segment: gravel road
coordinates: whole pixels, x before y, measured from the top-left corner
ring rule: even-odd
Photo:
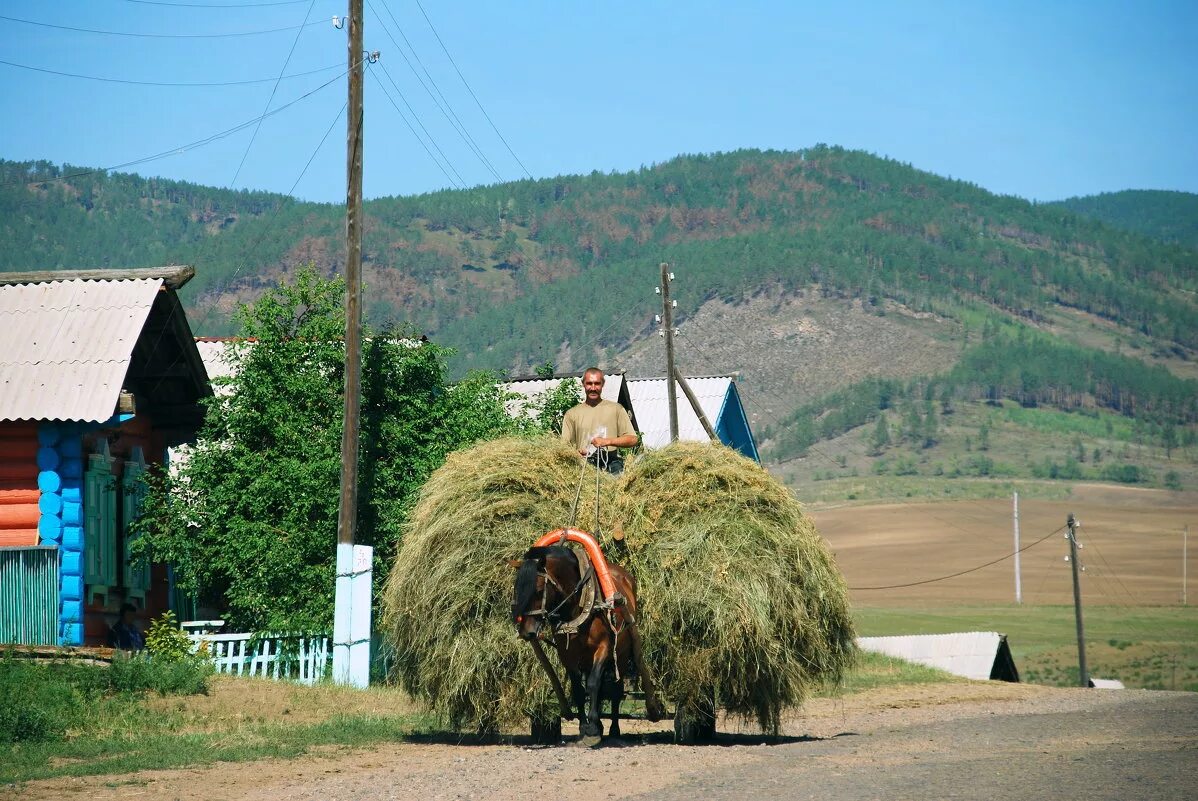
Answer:
[[[988,795],[1025,800],[1077,798],[1098,801],[1198,799],[1198,693],[1074,690],[980,682],[886,689],[836,700],[813,700],[776,741],[722,720],[717,744],[691,747],[672,746],[667,730],[635,723],[627,729],[624,743],[591,750],[572,746],[472,745],[449,741],[396,743],[365,751],[326,750],[303,758],[144,773],[114,782],[110,776],[32,782],[19,790],[21,799],[129,799],[135,797],[189,801],[293,799],[300,801],[412,799],[488,799],[493,801],[635,799],[690,801],[694,799],[818,799],[830,801],[865,799],[975,799]]]

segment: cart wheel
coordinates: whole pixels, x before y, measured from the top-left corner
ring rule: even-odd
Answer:
[[[698,710],[688,710],[684,704],[677,704],[674,719],[675,744],[690,745],[715,740],[715,705],[713,692],[705,692],[700,697]]]
[[[534,744],[551,745],[560,743],[562,739],[562,727],[560,716],[546,719],[531,719],[531,739]]]

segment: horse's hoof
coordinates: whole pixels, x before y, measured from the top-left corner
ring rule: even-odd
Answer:
[[[593,734],[589,735],[581,735],[578,741],[578,745],[581,747],[592,748],[598,747],[602,740],[602,736],[598,734]]]

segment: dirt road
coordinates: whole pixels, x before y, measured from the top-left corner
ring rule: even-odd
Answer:
[[[16,791],[22,799],[176,799],[180,801],[386,799],[481,799],[520,801],[530,798],[594,801],[601,799],[819,799],[829,801],[1001,797],[1025,799],[1198,799],[1198,694],[1137,691],[1099,691],[979,682],[884,689],[836,700],[816,699],[786,726],[782,739],[769,740],[723,720],[719,742],[713,746],[681,747],[670,744],[667,730],[639,725],[627,734],[623,745],[594,749],[429,742],[388,744],[366,751],[329,751],[292,761],[274,760],[112,777],[36,781]]]

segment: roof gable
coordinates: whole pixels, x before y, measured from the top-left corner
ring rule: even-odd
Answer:
[[[209,391],[181,304],[162,276],[111,280],[48,280],[31,283],[0,282],[0,414],[0,420],[64,420],[103,422],[113,416],[122,388],[155,400],[158,408],[186,409],[191,423],[198,423],[196,400]]]

